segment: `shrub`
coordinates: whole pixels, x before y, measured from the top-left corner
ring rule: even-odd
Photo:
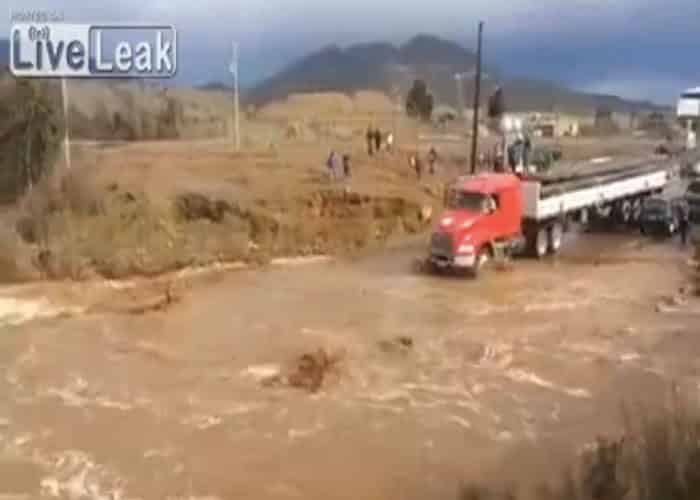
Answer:
[[[599,439],[582,454],[577,465],[577,472],[573,474],[564,474],[555,487],[541,485],[530,498],[541,500],[695,500],[700,498],[700,413],[691,411],[678,401],[670,409],[643,417],[629,419],[624,436],[618,439]],[[461,487],[458,496],[459,500],[487,500],[516,499],[509,487],[501,494],[496,487],[470,484]]]
[[[51,170],[59,152],[63,135],[63,121],[60,115],[60,108],[52,95],[53,88],[49,83],[19,78],[15,80],[9,91],[9,95],[3,95],[0,102],[0,197],[7,202],[13,202],[28,189],[37,184],[42,177]]]

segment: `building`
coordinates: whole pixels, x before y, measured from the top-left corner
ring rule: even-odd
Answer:
[[[680,119],[688,119],[696,121],[700,118],[700,87],[686,90],[681,96],[678,102],[677,109],[677,114]]]
[[[688,132],[687,145],[689,149],[694,149],[697,145],[697,134],[700,123],[700,86],[683,92],[678,102],[677,109],[677,117],[685,126]]]

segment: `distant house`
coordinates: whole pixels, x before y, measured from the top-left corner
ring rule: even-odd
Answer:
[[[682,93],[677,106],[677,116],[681,119],[700,120],[700,87],[689,89]]]

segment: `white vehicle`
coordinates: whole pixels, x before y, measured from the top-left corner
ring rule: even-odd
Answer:
[[[697,140],[697,132],[700,125],[700,87],[689,89],[684,92],[678,102],[677,109],[677,114],[678,118],[685,121],[687,132],[687,141],[686,145],[687,149],[692,150],[698,147]]]

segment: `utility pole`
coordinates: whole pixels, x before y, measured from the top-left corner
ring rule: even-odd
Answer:
[[[471,173],[474,174],[476,170],[478,132],[479,109],[480,103],[481,71],[482,49],[482,44],[483,22],[480,21],[478,27],[477,58],[477,63],[475,81],[473,116],[473,123],[471,153]]]
[[[64,122],[64,150],[65,164],[67,169],[71,168],[70,139],[69,113],[68,96],[66,78],[61,78],[61,86],[63,110]]]
[[[240,151],[240,134],[239,111],[239,71],[238,50],[238,46],[237,42],[232,42],[232,60],[229,69],[233,79],[233,111],[234,115],[233,117],[234,123],[235,147],[236,151]]]

